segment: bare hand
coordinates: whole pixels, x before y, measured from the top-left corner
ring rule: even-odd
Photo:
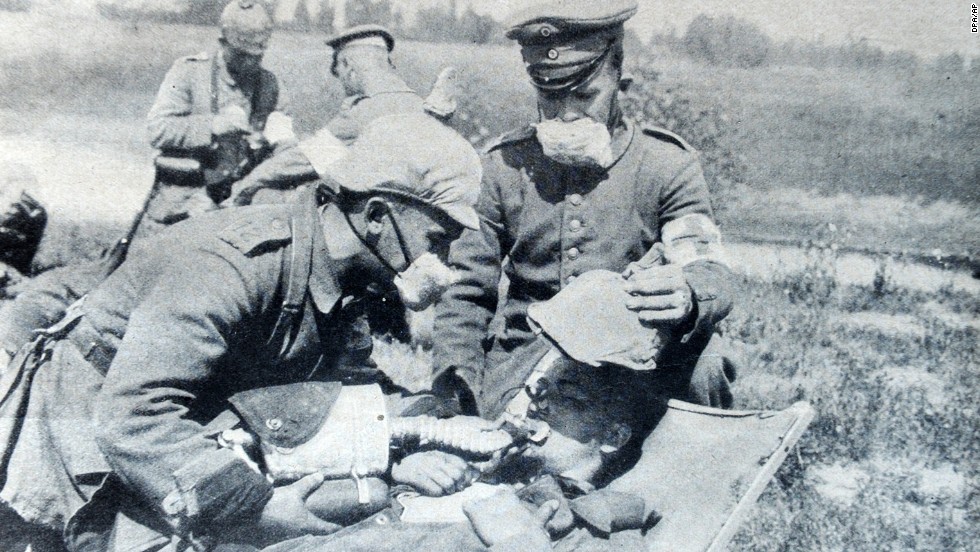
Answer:
[[[557,500],[549,500],[532,512],[533,505],[524,506],[512,490],[506,490],[492,496],[469,502],[463,505],[464,513],[469,519],[475,531],[483,542],[490,547],[509,539],[520,537],[529,539],[536,535],[547,542],[548,538],[545,526],[558,509],[559,504]]]
[[[627,307],[638,313],[641,322],[654,325],[659,324],[671,327],[679,325],[687,321],[693,311],[693,293],[685,278],[681,267],[674,265],[659,265],[637,270],[633,266],[626,275],[624,288],[631,296],[627,302]]]
[[[318,489],[325,480],[322,474],[314,473],[286,486],[275,488],[272,497],[263,510],[259,519],[258,526],[264,544],[266,545],[305,535],[324,535],[337,531],[341,526],[323,520],[312,513],[306,504],[306,499]]]
[[[240,106],[232,105],[224,108],[217,114],[213,117],[211,127],[213,136],[231,136],[252,134],[252,130],[247,116],[244,110]]]
[[[397,483],[410,485],[421,493],[430,496],[440,496],[453,493],[466,487],[471,481],[472,471],[467,462],[460,457],[441,451],[426,451],[412,454],[393,466],[391,472],[393,480]]]

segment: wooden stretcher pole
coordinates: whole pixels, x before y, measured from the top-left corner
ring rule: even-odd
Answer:
[[[812,406],[805,402],[797,402],[786,410],[796,414],[796,418],[782,437],[780,447],[769,456],[753,481],[721,528],[708,548],[706,552],[722,552],[726,550],[728,544],[734,536],[746,516],[785,459],[789,452],[798,441],[815,416],[815,412]]]

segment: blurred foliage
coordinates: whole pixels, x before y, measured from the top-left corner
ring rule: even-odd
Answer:
[[[717,65],[723,64],[746,68],[764,65],[768,60],[772,43],[771,39],[754,24],[730,15],[715,17],[702,14],[694,18],[688,27],[683,39],[683,44],[688,54],[695,58]]]
[[[346,23],[347,27],[351,27],[364,24],[376,24],[386,26],[390,26],[393,20],[393,12],[391,4],[389,0],[346,0]]]
[[[726,199],[736,185],[745,181],[745,162],[736,150],[737,129],[721,104],[708,105],[698,100],[689,88],[682,84],[665,84],[653,58],[648,56],[628,56],[624,74],[633,80],[630,86],[621,97],[621,104],[625,114],[642,125],[660,126],[677,134],[694,146],[700,153],[702,164],[716,209],[723,208]]]
[[[436,6],[420,8],[416,14],[414,26],[403,31],[406,37],[421,41],[434,42],[450,42],[480,44],[499,43],[505,40],[503,26],[491,16],[478,14],[468,7],[463,13],[457,16],[454,6],[448,7]]]

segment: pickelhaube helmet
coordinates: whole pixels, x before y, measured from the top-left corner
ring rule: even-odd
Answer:
[[[234,48],[253,55],[261,55],[266,49],[273,27],[273,22],[265,7],[258,0],[232,0],[224,9],[220,17],[221,35],[225,42]]]

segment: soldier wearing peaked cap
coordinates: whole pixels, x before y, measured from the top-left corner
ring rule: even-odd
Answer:
[[[437,298],[453,275],[444,263],[451,243],[464,229],[478,226],[474,207],[481,175],[478,155],[462,136],[425,114],[384,117],[373,122],[319,190],[308,190],[292,205],[261,205],[219,211],[191,219],[152,239],[36,342],[20,350],[0,385],[0,513],[34,529],[34,535],[74,550],[198,550],[232,537],[255,546],[304,534],[322,534],[338,528],[315,517],[303,501],[324,479],[313,475],[288,485],[274,486],[231,450],[217,446],[215,430],[231,396],[247,390],[311,380],[344,382],[366,375],[369,348],[360,359],[343,357],[349,319],[344,308],[363,294],[370,283],[396,280],[407,305],[421,309]],[[425,144],[406,138],[421,131],[430,138]],[[0,541],[14,528],[6,523]]]
[[[402,113],[420,113],[424,111],[424,100],[396,74],[390,55],[396,45],[391,32],[379,25],[361,25],[345,30],[325,41],[333,50],[330,72],[342,85],[346,96],[338,111],[330,121],[312,137],[253,171],[241,185],[245,188],[258,188],[315,177],[317,171],[322,172],[344,151],[341,146],[350,144],[357,138],[364,126],[378,117]]]
[[[467,233],[454,246],[450,257],[462,276],[438,304],[435,325],[435,392],[462,402],[461,408],[489,413],[503,390],[521,387],[523,376],[503,367],[505,359],[530,342],[534,335],[526,320],[528,305],[549,299],[587,270],[604,269],[623,273],[623,285],[631,295],[630,307],[644,323],[658,326],[673,336],[660,363],[658,384],[666,395],[715,406],[730,406],[733,368],[714,329],[731,309],[734,282],[712,214],[707,188],[696,152],[682,139],[661,128],[640,128],[621,113],[618,97],[622,77],[624,23],[637,12],[636,0],[588,1],[545,1],[513,16],[506,35],[519,43],[530,81],[536,89],[540,122],[501,136],[484,154],[484,178],[477,210],[481,218],[481,230]],[[498,285],[503,273],[509,278],[509,287],[498,309]],[[504,327],[491,336],[490,321],[500,315]]]

